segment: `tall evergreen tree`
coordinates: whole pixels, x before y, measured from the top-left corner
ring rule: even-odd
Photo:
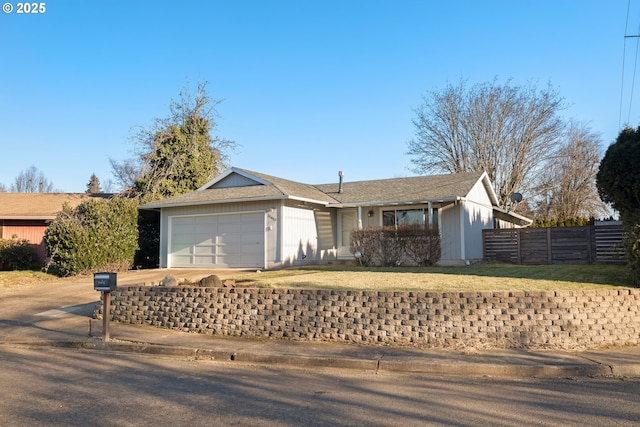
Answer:
[[[121,187],[128,193],[146,202],[189,192],[201,187],[227,167],[228,151],[235,149],[235,142],[214,136],[217,114],[215,108],[219,102],[210,98],[206,89],[207,83],[198,83],[195,95],[187,88],[180,93],[180,100],[170,102],[170,113],[166,119],[156,119],[151,128],[140,128],[133,138],[138,156],[119,163],[111,159],[112,170]],[[143,267],[157,267],[159,260],[159,213],[143,210],[138,213],[139,249],[136,254],[135,265]]]
[[[633,277],[636,283],[640,283],[640,126],[636,129],[626,128],[620,132],[615,143],[609,146],[603,159],[596,177],[598,190],[602,199],[613,206],[620,214],[625,232],[625,250],[626,256],[633,273]]]
[[[198,83],[195,96],[187,88],[180,93],[180,100],[171,102],[169,116],[165,119],[156,119],[155,124],[149,129],[140,129],[134,138],[140,156],[120,163],[112,161],[112,167],[121,184],[143,200],[155,200],[192,191],[200,187],[226,167],[227,152],[235,147],[235,142],[215,137],[212,133],[216,127],[216,115],[215,107],[219,102],[210,98],[206,89],[206,83]]]
[[[103,193],[102,192],[100,182],[98,178],[95,174],[92,174],[89,183],[87,184],[87,188],[86,193],[91,194]]]

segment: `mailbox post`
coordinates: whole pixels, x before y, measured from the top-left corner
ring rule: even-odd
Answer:
[[[103,308],[103,339],[105,342],[109,341],[109,329],[110,307],[110,292],[116,289],[117,285],[117,273],[109,272],[101,272],[99,273],[94,273],[94,290],[102,292]]]

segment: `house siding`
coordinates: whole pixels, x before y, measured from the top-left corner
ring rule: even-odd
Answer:
[[[235,173],[229,175],[222,180],[213,185],[212,188],[223,188],[240,187],[256,185],[261,185],[253,180],[247,177]]]
[[[313,263],[335,259],[336,255],[335,229],[335,222],[334,217],[328,209],[315,209],[305,206],[292,206],[292,202],[282,207],[283,216],[282,253],[281,261],[283,266]]]
[[[477,182],[468,194],[464,204],[465,213],[464,230],[464,241],[465,249],[463,261],[481,260],[483,258],[482,247],[482,230],[486,228],[493,228],[493,209],[491,200],[481,182]]]
[[[26,239],[36,250],[40,261],[44,263],[46,256],[46,249],[44,241],[44,236],[48,225],[47,221],[41,220],[0,220],[0,238],[7,239],[11,239],[15,237],[19,239]]]
[[[493,219],[492,208],[468,201],[464,203],[465,209],[465,218],[464,225],[465,229],[464,236],[464,242],[465,248],[464,261],[471,260],[480,260],[483,258],[482,247],[482,230],[486,228],[492,228]]]

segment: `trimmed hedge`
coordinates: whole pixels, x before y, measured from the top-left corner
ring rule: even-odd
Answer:
[[[61,276],[89,273],[102,270],[117,271],[124,271],[132,266],[138,245],[138,203],[136,199],[115,198],[108,200],[89,199],[73,209],[66,204],[45,232],[45,243],[51,258],[46,270]]]
[[[441,256],[441,245],[439,232],[436,227],[429,227],[417,224],[403,224],[403,225],[383,227],[371,227],[360,229],[354,229],[351,233],[350,251],[357,257],[363,266],[396,266],[407,265],[430,266],[438,262]]]

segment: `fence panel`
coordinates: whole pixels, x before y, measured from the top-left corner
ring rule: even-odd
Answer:
[[[544,264],[548,263],[551,255],[549,246],[549,242],[547,229],[539,228],[524,228],[526,229],[521,229],[519,234],[521,250],[520,257],[520,264]]]
[[[512,263],[519,263],[519,252],[518,248],[519,244],[518,229],[485,229],[483,232],[483,243],[484,259]]]
[[[483,230],[483,247],[485,260],[489,260],[523,264],[549,264],[553,263],[584,264],[604,263],[611,264],[622,264],[626,263],[622,241],[623,234],[620,222],[602,222],[592,226],[512,229],[491,229]]]
[[[623,238],[623,228],[621,222],[615,221],[596,223],[594,241],[596,263],[605,264],[625,264],[626,262],[624,246],[622,242]]]
[[[585,226],[581,227],[564,227],[550,228],[551,245],[551,263],[584,264],[588,264],[593,263],[591,252],[590,226]]]

